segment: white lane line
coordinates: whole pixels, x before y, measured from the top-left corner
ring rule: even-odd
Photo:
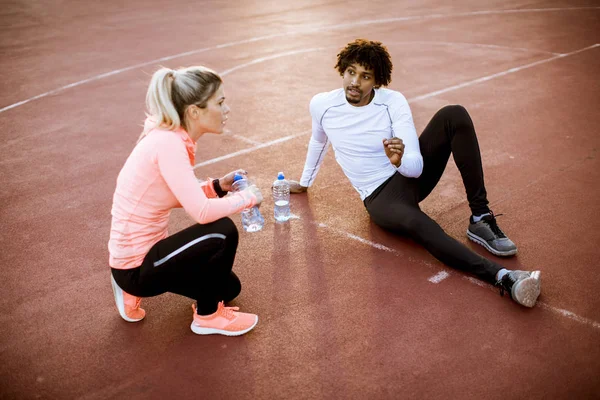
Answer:
[[[304,132],[291,135],[280,138],[245,149],[232,153],[227,154],[223,156],[218,157],[199,163],[194,166],[194,169],[200,168],[200,167],[212,164],[231,158],[241,155],[249,153],[257,150],[277,144],[282,143],[301,136],[305,135],[311,131],[304,131]]]
[[[436,284],[442,281],[450,276],[451,275],[447,272],[442,270],[435,275],[429,278],[428,279],[429,282]]]
[[[542,308],[553,312],[559,315],[573,320],[579,323],[590,326],[597,329],[600,329],[600,323],[596,321],[586,318],[580,316],[570,311],[551,306],[544,302],[538,301],[535,305]],[[479,280],[470,276],[463,276],[463,278],[476,285],[495,291],[494,287]]]
[[[501,72],[465,82],[426,94],[409,99],[408,102],[414,102],[436,96],[441,94],[487,81],[510,74],[518,72],[525,69],[531,68],[535,66],[553,61],[557,59],[573,55],[596,48],[596,47],[600,46],[600,44],[595,44],[572,52],[561,54],[542,60],[511,68]]]
[[[395,44],[428,44],[441,46],[460,47],[477,47],[489,49],[502,50],[508,50],[524,52],[545,54],[554,55],[560,55],[564,53],[558,53],[536,49],[517,47],[505,46],[499,45],[478,43],[462,42],[454,42],[432,41],[401,41],[399,42],[386,42],[386,45]]]
[[[237,139],[248,143],[254,145],[260,145],[264,143],[249,138],[241,135],[236,134],[232,134],[231,137],[233,137]]]
[[[155,64],[174,59],[193,55],[212,50],[224,48],[271,39],[325,31],[349,28],[360,26],[417,20],[452,18],[485,15],[492,15],[547,12],[568,11],[596,10],[600,9],[600,7],[567,7],[565,8],[553,8],[510,10],[495,10],[467,12],[452,14],[438,14],[380,19],[370,20],[344,24],[332,25],[315,28],[310,28],[294,31],[261,36],[226,43],[204,48],[189,51],[156,59],[100,74],[89,78],[72,83],[1,108],[0,113],[20,106],[41,98],[58,93],[70,88],[82,85],[111,76],[146,66]]]
[[[579,316],[574,313],[567,310],[562,309],[553,307],[545,303],[541,302],[535,303],[545,309],[549,310],[562,316],[573,320],[582,324],[589,325],[597,329],[600,329],[600,323],[590,319]]]
[[[482,287],[493,289],[493,287],[492,287],[486,283],[483,282],[471,276],[463,276],[463,278],[476,285]]]
[[[551,306],[543,302],[539,302],[535,303],[542,308],[553,312],[559,315],[570,319],[581,324],[589,326],[596,329],[600,329],[600,322],[595,321],[578,315],[570,311]],[[345,231],[334,228],[322,223],[315,223],[317,226],[323,228],[359,242],[373,247],[377,249],[392,253],[399,256],[401,252],[386,246],[382,244],[371,241]],[[470,276],[463,275],[463,278],[472,283],[478,286],[492,290],[496,290],[493,286]],[[445,271],[441,271],[437,274],[427,280],[434,283],[437,283],[431,280],[439,276],[444,276],[439,281],[445,279],[452,274]],[[409,258],[410,262],[420,261]],[[427,265],[431,267],[431,263]]]
[[[316,48],[312,48],[290,51],[275,54],[270,56],[262,57],[252,60],[246,63],[241,64],[226,70],[220,73],[221,76],[225,76],[235,71],[252,65],[279,58],[305,53],[323,50],[328,48],[321,47]]]
[[[328,229],[342,235],[352,239],[368,245],[377,249],[393,253],[399,255],[399,252],[382,244],[377,243],[360,237],[347,232],[332,228],[323,223],[317,223],[317,226]]]
[[[466,87],[474,85],[481,82],[487,81],[512,73],[541,64],[583,52],[600,46],[600,44],[594,44],[594,45],[568,53],[559,55],[546,59],[516,67],[491,75],[466,82],[443,89],[435,91],[411,98],[407,100],[410,103],[429,98],[444,93]],[[194,168],[198,168],[202,166],[211,164],[240,155],[245,154],[267,147],[287,141],[291,139],[311,133],[311,131],[292,135],[254,146],[250,148],[205,161],[196,165]]]

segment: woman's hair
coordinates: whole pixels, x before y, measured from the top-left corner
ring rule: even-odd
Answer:
[[[391,81],[391,74],[393,67],[390,55],[387,49],[381,42],[371,41],[363,39],[358,39],[348,44],[337,56],[337,63],[335,67],[342,76],[348,67],[352,64],[357,63],[364,67],[374,71],[375,84],[378,86],[387,86]]]
[[[208,101],[222,84],[222,80],[218,74],[210,69],[202,66],[195,66],[176,70],[162,68],[155,72],[151,80],[146,97],[147,115],[156,121],[154,127],[159,126],[170,130],[174,130],[180,127],[186,128],[184,113],[189,105],[195,105],[201,108],[205,108]]]

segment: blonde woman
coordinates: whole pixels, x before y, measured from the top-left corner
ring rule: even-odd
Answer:
[[[228,216],[262,202],[262,195],[254,184],[244,191],[229,194],[235,172],[247,173],[242,170],[232,172],[221,178],[199,183],[193,172],[196,142],[205,133],[221,134],[230,109],[225,103],[222,80],[217,73],[207,68],[198,66],[175,70],[163,68],[154,73],[147,92],[146,101],[148,117],[139,140],[119,174],[113,199],[111,232],[108,246],[110,255],[111,281],[117,307],[122,318],[130,322],[141,321],[146,313],[140,306],[141,298],[155,296],[169,291],[195,300],[191,328],[194,333],[236,336],[250,331],[258,321],[257,315],[239,312],[237,307],[225,307],[225,303],[236,297],[241,291],[240,281],[232,270],[238,243],[237,228]],[[181,206],[197,224],[170,236],[167,231],[170,210]]]

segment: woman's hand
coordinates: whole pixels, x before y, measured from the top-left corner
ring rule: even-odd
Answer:
[[[243,191],[248,191],[252,193],[256,198],[256,206],[260,206],[263,200],[263,197],[259,189],[256,185],[252,184],[247,188]]]
[[[219,183],[222,190],[227,192],[231,191],[232,187],[233,181],[235,174],[240,174],[246,177],[248,172],[242,169],[238,169],[229,173],[223,177],[219,179]]]

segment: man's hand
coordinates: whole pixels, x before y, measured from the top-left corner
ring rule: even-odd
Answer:
[[[236,174],[240,174],[244,176],[244,177],[248,176],[246,171],[242,169],[238,169],[229,173],[223,177],[219,179],[219,183],[222,190],[227,192],[231,191],[231,187],[233,183],[234,175]]]
[[[402,139],[394,137],[390,139],[384,139],[383,144],[385,151],[386,155],[390,160],[390,161],[397,169],[401,164],[401,162],[404,151],[404,145]]]
[[[303,193],[307,191],[307,187],[300,185],[300,183],[296,181],[292,180],[289,180],[290,188],[290,193]]]

